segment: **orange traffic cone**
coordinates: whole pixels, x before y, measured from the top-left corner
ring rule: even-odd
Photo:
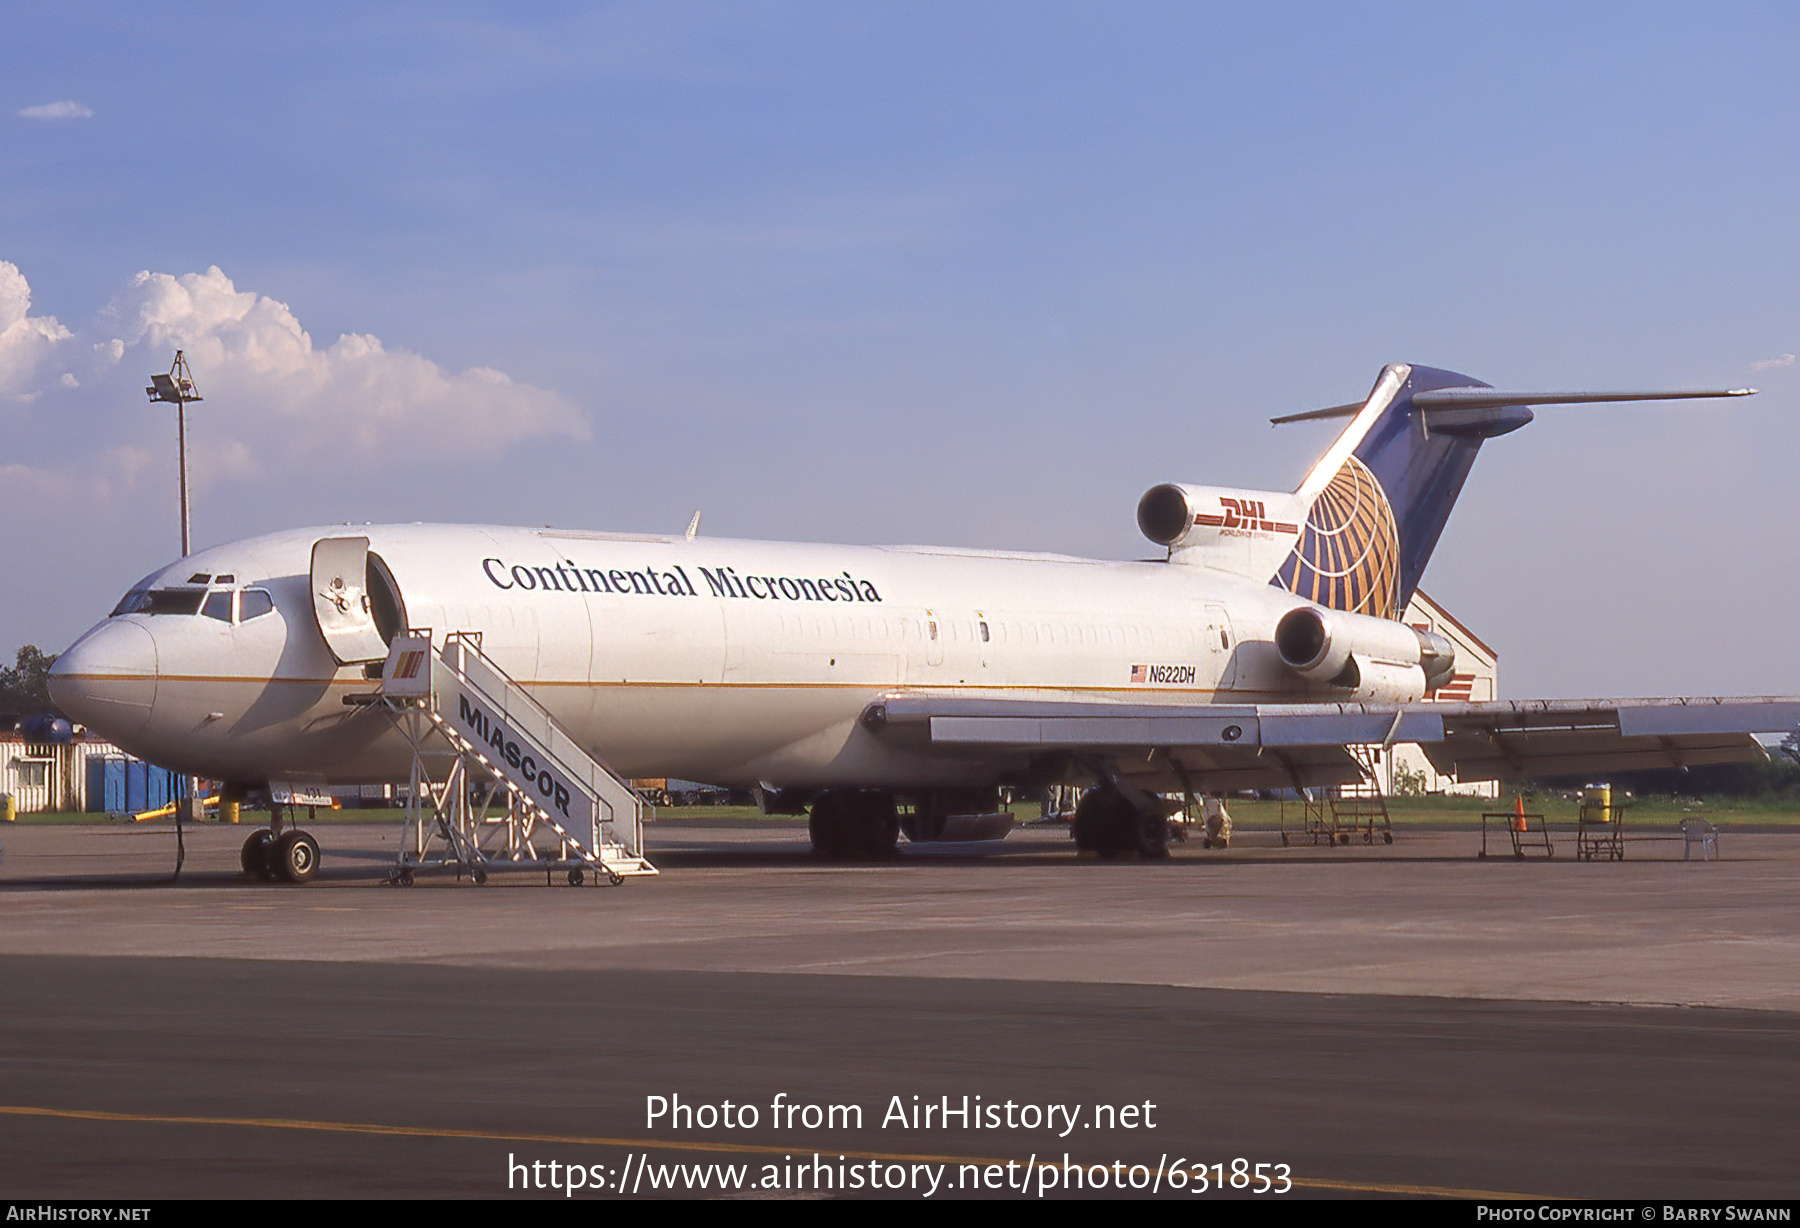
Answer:
[[[1515,815],[1513,824],[1515,832],[1524,832],[1528,830],[1524,803],[1522,795],[1515,795]]]

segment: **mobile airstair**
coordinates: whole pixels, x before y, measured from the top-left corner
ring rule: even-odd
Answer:
[[[378,693],[357,698],[388,713],[413,750],[402,842],[390,882],[410,886],[418,869],[450,866],[480,884],[496,869],[542,870],[550,882],[559,870],[572,886],[657,874],[643,854],[644,803],[631,786],[576,743],[554,716],[482,651],[479,633],[452,633],[435,653],[429,631],[410,631],[393,639]]]

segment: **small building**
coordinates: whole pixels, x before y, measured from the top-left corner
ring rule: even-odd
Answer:
[[[101,801],[88,798],[89,760],[124,757],[124,753],[114,745],[80,732],[68,741],[35,742],[16,729],[0,730],[0,793],[12,795],[18,813],[81,811],[104,808]]]

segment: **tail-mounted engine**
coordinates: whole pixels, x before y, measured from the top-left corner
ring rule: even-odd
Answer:
[[[1151,488],[1141,499],[1137,511],[1139,528],[1150,540],[1169,548],[1171,561],[1201,564],[1266,581],[1289,555],[1306,518],[1306,505],[1292,493],[1166,484]]]
[[[1200,544],[1210,538],[1239,534],[1296,534],[1305,516],[1293,494],[1165,484],[1150,489],[1140,500],[1137,513],[1139,528],[1152,541],[1171,548]]]
[[[1454,647],[1442,636],[1389,620],[1301,605],[1282,616],[1275,629],[1275,647],[1283,663],[1299,677],[1342,693],[1346,699],[1406,702],[1418,699],[1449,680],[1454,667]]]

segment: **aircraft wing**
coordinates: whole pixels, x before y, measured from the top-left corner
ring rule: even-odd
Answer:
[[[1800,725],[1800,697],[1434,702],[1402,704],[1294,703],[1248,705],[1140,704],[896,694],[870,706],[862,721],[877,736],[899,740],[924,752],[1049,766],[1060,760],[1104,761],[1115,774],[1153,791],[1215,792],[1352,783],[1363,775],[1349,747],[1417,742],[1439,772],[1466,781],[1679,767],[1753,760],[1766,754],[1753,734],[1785,732]]]

